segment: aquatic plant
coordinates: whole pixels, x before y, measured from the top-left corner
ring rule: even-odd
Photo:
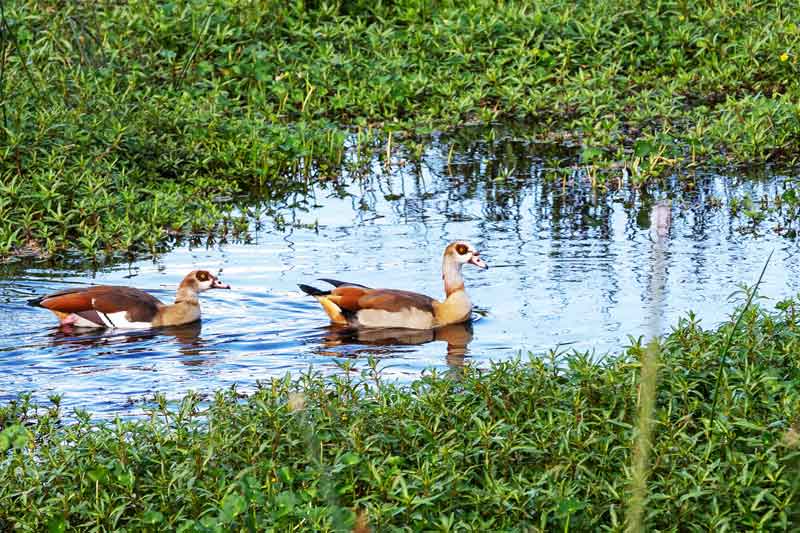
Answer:
[[[191,531],[307,529],[329,531],[367,524],[374,529],[499,530],[622,530],[630,488],[630,468],[639,400],[640,368],[648,347],[638,338],[621,355],[598,361],[588,353],[549,354],[495,364],[489,369],[467,367],[458,375],[429,374],[408,387],[385,383],[375,366],[358,375],[345,363],[341,377],[324,378],[314,373],[266,382],[245,398],[234,389],[218,392],[208,401],[191,394],[176,405],[158,397],[148,418],[102,422],[79,410],[66,422],[56,396],[50,405],[34,405],[25,396],[0,408],[0,529],[38,530],[149,529]],[[651,530],[788,530],[800,524],[800,426],[800,372],[797,300],[785,300],[773,311],[754,304],[733,313],[738,318],[706,330],[691,313],[659,342],[660,366],[652,420],[651,463],[643,522]]]
[[[363,163],[365,154],[388,152],[408,134],[502,119],[527,120],[532,140],[565,140],[582,145],[589,176],[597,187],[622,172],[635,184],[646,183],[678,165],[797,160],[800,144],[798,41],[795,2],[737,0],[700,6],[677,1],[641,3],[635,10],[620,0],[520,2],[362,2],[190,1],[113,3],[14,0],[1,3],[0,29],[0,255],[23,253],[50,255],[77,248],[90,255],[159,252],[177,235],[225,232],[236,206],[339,177],[344,165]],[[359,156],[349,159],[347,135],[358,130]]]

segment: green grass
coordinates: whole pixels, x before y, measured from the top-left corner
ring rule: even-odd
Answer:
[[[96,256],[161,251],[177,235],[214,235],[244,228],[236,208],[305,188],[309,182],[333,179],[341,174],[348,134],[361,129],[364,150],[381,152],[388,132],[419,133],[471,123],[511,119],[529,122],[531,139],[575,140],[583,146],[580,162],[588,166],[598,186],[624,173],[636,185],[677,167],[709,163],[753,164],[770,160],[796,162],[800,146],[800,29],[796,20],[797,2],[735,0],[702,5],[680,1],[641,2],[635,6],[618,0],[519,2],[358,2],[191,1],[77,2],[14,0],[4,2],[0,50],[0,255],[32,253],[51,257],[73,249]]]
[[[161,401],[148,418],[111,422],[92,421],[89,414],[77,413],[77,421],[65,422],[57,403],[36,407],[23,398],[0,408],[0,448],[9,449],[0,460],[0,528],[23,531],[106,530],[238,531],[243,530],[329,530],[351,528],[358,517],[376,531],[400,529],[446,531],[621,531],[629,498],[641,362],[647,347],[635,339],[620,356],[594,363],[588,354],[550,355],[496,364],[486,371],[468,367],[456,376],[430,375],[406,387],[385,384],[374,370],[327,379],[312,374],[265,383],[247,398],[228,390],[203,403],[194,395],[173,406]],[[797,301],[788,300],[771,311],[756,305],[745,311],[726,349],[734,321],[704,330],[692,315],[680,321],[660,343],[659,381],[654,406],[647,498],[642,519],[647,530],[794,530],[800,522],[800,326]],[[711,406],[718,375],[721,379],[715,414]]]

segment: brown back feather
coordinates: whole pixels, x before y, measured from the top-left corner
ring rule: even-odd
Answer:
[[[369,309],[384,310],[390,312],[398,312],[410,308],[418,309],[433,314],[433,299],[425,295],[408,291],[389,289],[362,289],[354,287],[340,287],[334,290],[334,294],[343,291],[342,303],[347,306],[342,308],[352,311],[357,311],[363,309]]]
[[[66,313],[78,313],[93,310],[102,312],[106,314],[127,311],[128,320],[134,322],[151,322],[162,303],[150,294],[135,288],[120,286],[93,286],[83,288],[62,290],[42,298],[38,305],[51,310]]]
[[[358,301],[366,294],[372,290],[359,287],[349,286],[340,286],[333,290],[329,298],[332,301],[342,309],[347,311],[356,312],[362,308]]]

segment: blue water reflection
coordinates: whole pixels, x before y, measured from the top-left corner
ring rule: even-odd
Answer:
[[[67,406],[86,408],[100,416],[136,413],[142,401],[159,391],[174,399],[191,390],[203,393],[234,385],[246,392],[258,381],[314,368],[323,372],[340,372],[336,362],[346,358],[362,369],[369,355],[378,358],[387,378],[410,380],[431,366],[445,371],[468,362],[481,365],[526,351],[543,352],[559,345],[564,349],[593,350],[599,357],[628,343],[628,335],[644,335],[652,313],[659,312],[664,328],[692,309],[708,328],[725,319],[733,308],[728,298],[743,283],[754,283],[770,251],[776,250],[761,292],[774,300],[799,293],[798,242],[774,231],[777,223],[764,223],[754,231],[742,217],[730,214],[733,199],[778,197],[794,178],[780,175],[749,179],[698,172],[689,188],[676,181],[652,196],[626,187],[606,195],[595,194],[581,172],[555,172],[552,167],[575,156],[568,150],[535,145],[511,136],[492,139],[435,137],[417,163],[404,163],[401,150],[389,170],[376,158],[367,168],[343,173],[342,184],[315,188],[305,210],[280,208],[253,225],[249,242],[181,246],[162,257],[95,270],[83,268],[56,269],[35,264],[7,267],[0,289],[0,403],[29,390],[39,399],[58,392]],[[480,318],[471,327],[439,332],[357,332],[332,328],[316,301],[299,292],[295,284],[326,277],[442,295],[440,257],[444,245],[453,238],[469,239],[490,263],[488,272],[465,268],[467,286]],[[181,278],[195,267],[218,271],[234,290],[204,293],[202,324],[144,332],[61,330],[47,312],[25,306],[26,299],[76,283],[126,284],[150,290],[160,299],[170,301]],[[652,309],[653,237],[649,229],[649,208],[657,195],[672,198],[672,223],[666,243],[663,300]]]

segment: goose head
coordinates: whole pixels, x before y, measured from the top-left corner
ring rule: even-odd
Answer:
[[[480,252],[475,249],[469,242],[459,240],[451,243],[445,248],[443,260],[445,264],[449,263],[458,266],[459,268],[465,264],[471,264],[482,269],[488,269],[488,265],[480,256]]]
[[[482,269],[487,269],[489,265],[480,257],[480,253],[468,242],[459,240],[451,243],[446,247],[443,255],[442,270],[442,277],[444,281],[445,292],[448,297],[452,294],[464,290],[464,281],[462,275],[462,266],[469,263]]]
[[[205,270],[195,270],[188,274],[181,283],[181,288],[188,289],[196,293],[203,292],[212,289],[230,289],[230,285],[221,282],[216,276]]]

